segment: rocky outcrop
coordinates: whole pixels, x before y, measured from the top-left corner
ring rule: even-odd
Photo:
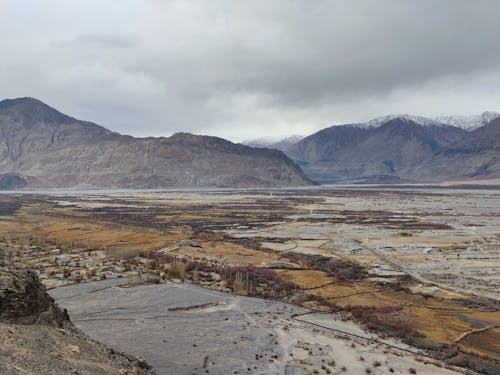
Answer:
[[[37,275],[33,271],[25,270],[16,270],[5,268],[0,270],[0,321],[5,323],[20,324],[40,324],[63,328],[73,328],[66,311],[62,310],[55,304],[53,299],[47,294]]]
[[[232,143],[221,138],[179,133],[167,138],[135,138],[114,133],[100,126],[69,117],[33,98],[0,101],[0,189],[24,188],[136,188],[205,187],[223,187],[227,188],[304,186],[311,184],[298,165],[278,150],[258,149]]]
[[[66,311],[60,308],[46,292],[35,273],[29,270],[0,267],[0,338],[0,374],[56,375],[61,374],[117,374],[154,375],[154,370],[143,360],[113,351],[90,339],[73,326]]]

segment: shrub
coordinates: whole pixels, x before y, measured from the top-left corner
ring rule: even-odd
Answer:
[[[401,307],[391,306],[380,307],[353,305],[346,305],[343,310],[350,312],[352,316],[364,323],[368,328],[377,331],[387,332],[396,337],[423,337],[423,335],[411,326],[406,319],[398,314],[402,309]]]
[[[339,281],[358,280],[366,277],[367,273],[365,269],[358,264],[341,259],[337,259],[314,254],[287,253],[282,255],[285,256],[290,260],[295,263],[303,264],[305,267],[314,269],[325,272],[330,276],[334,277]]]
[[[182,261],[175,259],[174,260],[170,265],[169,276],[172,278],[177,278],[181,280],[182,281],[184,281],[186,276],[186,265],[187,264]]]

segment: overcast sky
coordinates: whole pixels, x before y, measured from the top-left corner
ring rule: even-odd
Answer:
[[[29,96],[37,98],[69,115],[98,123],[118,132],[140,136],[166,136],[181,131],[220,136],[235,141],[277,135],[308,134],[332,124],[359,122],[390,113],[406,113],[418,115],[477,114],[487,110],[500,111],[500,0],[411,0],[282,1],[230,0],[224,1],[108,0],[0,0],[0,99]]]

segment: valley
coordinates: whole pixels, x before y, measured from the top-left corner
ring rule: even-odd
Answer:
[[[344,1],[35,1],[0,1],[0,29],[3,33],[0,76],[0,375],[500,375],[500,96],[499,1]]]
[[[326,342],[333,348],[332,360],[339,361],[336,347],[350,347],[344,343],[322,338],[329,327],[348,332],[345,324],[357,327],[351,332],[419,353],[455,371],[457,366],[488,373],[500,357],[500,316],[498,299],[500,199],[499,190],[440,187],[396,188],[364,187],[251,190],[210,190],[158,191],[146,190],[100,191],[48,191],[41,193],[0,194],[0,244],[12,264],[35,269],[61,305],[68,309],[77,326],[104,343],[129,351],[130,339],[118,340],[120,330],[112,325],[99,336],[96,328],[84,322],[95,312],[100,319],[103,314],[120,323],[118,315],[123,309],[125,318],[140,321],[140,313],[126,303],[134,298],[118,296],[131,293],[151,302],[141,302],[147,316],[176,314],[179,324],[191,325],[190,318],[205,317],[204,312],[234,311],[232,294],[265,298],[290,304],[288,308],[303,316],[294,318],[291,328],[299,330],[290,340],[306,335],[310,345]],[[259,341],[250,346],[277,356],[269,366],[297,366],[289,354],[295,355],[297,348],[276,352]],[[309,364],[287,373],[327,372],[321,366],[322,355]],[[195,296],[180,304],[156,293],[176,293]],[[223,338],[212,337],[213,341],[230,345],[234,340],[232,334]],[[281,320],[267,328],[275,334],[284,328]],[[198,351],[196,366],[202,374],[203,351]],[[197,305],[195,317],[183,308]],[[89,285],[96,285],[91,297],[86,297]],[[122,334],[137,335],[136,331],[129,327]],[[165,328],[161,337],[168,341],[169,328]],[[384,373],[381,368],[370,366],[373,373]],[[232,322],[238,326],[248,323],[245,319]],[[268,307],[255,310],[264,317]],[[346,373],[359,373],[359,364]],[[436,373],[421,367],[417,373]],[[116,309],[102,308],[109,303],[117,305]],[[143,290],[151,291],[151,297],[142,296]],[[101,304],[93,305],[95,298],[102,298]],[[248,359],[248,353],[241,352],[241,358]],[[220,373],[230,367],[216,367]],[[140,353],[149,362],[154,363],[146,354]],[[166,299],[161,306],[153,301]]]

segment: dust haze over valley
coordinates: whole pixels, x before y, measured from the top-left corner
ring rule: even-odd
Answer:
[[[5,1],[0,1],[0,31],[4,34],[0,64],[0,374],[73,375],[314,374],[500,374],[500,103],[499,3],[493,0],[355,1],[154,1]]]

